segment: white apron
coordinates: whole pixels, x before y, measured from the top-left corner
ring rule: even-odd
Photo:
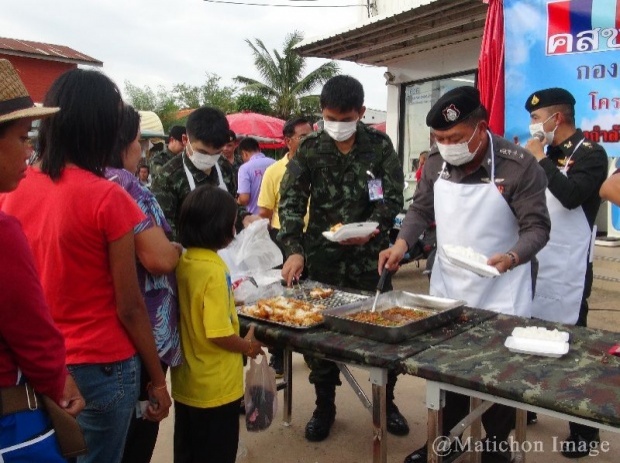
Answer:
[[[530,262],[518,266],[514,269],[495,278],[486,278],[454,265],[448,261],[443,250],[443,244],[466,246],[489,257],[494,254],[507,252],[518,240],[518,221],[495,185],[495,172],[493,142],[489,132],[490,147],[492,155],[490,183],[472,185],[452,183],[439,177],[434,186],[434,201],[437,236],[437,258],[432,270],[430,290],[430,295],[465,300],[470,307],[486,309],[501,313],[527,317],[531,317],[532,288],[531,267]]]
[[[185,162],[185,159],[182,160],[184,169],[191,191],[195,190],[196,184],[192,174],[191,173]],[[218,187],[223,190],[229,192],[225,184],[219,165],[216,162],[215,167],[217,172],[218,178]]]
[[[547,205],[551,221],[550,240],[546,245],[537,255],[539,262],[539,268],[531,316],[545,320],[570,324],[575,324],[578,319],[585,281],[589,251],[591,246],[592,232],[581,206],[571,210],[566,209],[554,195],[547,189],[546,193]],[[569,162],[572,157],[583,141],[582,139],[576,146],[561,172],[566,175]]]

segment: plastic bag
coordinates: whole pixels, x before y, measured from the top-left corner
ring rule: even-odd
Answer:
[[[250,366],[246,374],[244,401],[245,407],[246,429],[250,432],[256,432],[266,430],[270,426],[277,411],[277,394],[275,370],[269,366],[267,358],[263,354],[261,363],[256,362],[254,359],[250,359]]]
[[[261,219],[251,223],[248,227],[241,231],[235,238],[226,248],[219,251],[218,253],[228,266],[230,273],[236,277],[257,274],[263,271],[282,265],[283,261],[282,252],[269,236],[268,225],[269,221],[266,219]]]

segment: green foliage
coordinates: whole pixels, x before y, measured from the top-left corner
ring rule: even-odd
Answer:
[[[312,91],[340,72],[339,66],[333,61],[327,62],[304,76],[307,61],[294,51],[293,47],[303,40],[303,34],[296,31],[285,38],[282,52],[273,49],[273,55],[267,50],[263,42],[259,39],[254,39],[254,43],[246,38],[246,42],[252,50],[255,65],[264,82],[242,76],[236,76],[235,81],[243,85],[241,90],[262,96],[268,100],[275,115],[283,119],[288,119],[293,115],[302,113],[302,104],[299,98],[307,99]],[[308,110],[312,111],[312,104],[307,102],[303,104],[303,113]]]
[[[236,112],[250,111],[251,112],[269,115],[271,114],[271,107],[269,101],[264,97],[260,95],[244,93],[237,97],[236,102]]]

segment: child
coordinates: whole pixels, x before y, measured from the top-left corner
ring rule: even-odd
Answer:
[[[239,434],[239,409],[243,391],[243,374],[242,353],[253,358],[263,353],[260,343],[255,340],[253,326],[244,338],[239,336],[239,327],[228,268],[216,252],[228,245],[234,239],[237,208],[235,200],[229,193],[216,187],[206,185],[197,188],[187,196],[181,208],[179,220],[179,240],[187,250],[181,258],[177,268],[181,341],[184,363],[172,369],[172,393],[175,403],[174,463],[193,463],[198,462],[235,463]]]

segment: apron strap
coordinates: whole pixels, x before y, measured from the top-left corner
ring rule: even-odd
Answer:
[[[195,180],[185,162],[185,158],[182,159],[184,169],[190,188],[191,191],[195,190],[196,186]]]

